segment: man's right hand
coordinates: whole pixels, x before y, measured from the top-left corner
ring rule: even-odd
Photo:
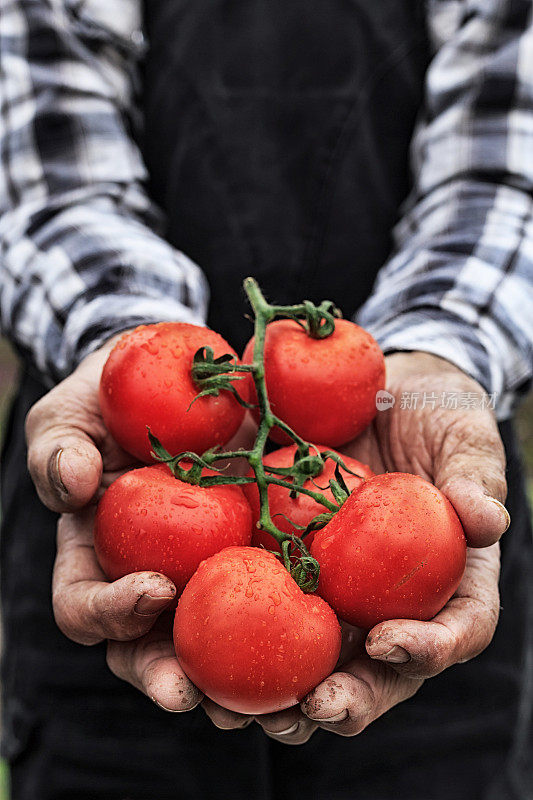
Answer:
[[[29,470],[41,499],[52,511],[64,512],[58,526],[58,543],[53,582],[53,605],[56,622],[65,635],[76,642],[89,645],[108,639],[108,664],[113,673],[145,693],[160,706],[170,711],[188,711],[202,701],[202,694],[185,676],[176,659],[172,639],[172,607],[176,592],[171,580],[156,572],[144,572],[128,575],[112,583],[108,582],[98,563],[93,546],[94,504],[104,490],[119,474],[136,465],[133,458],[119,447],[106,430],[99,410],[98,393],[101,371],[117,337],[84,359],[73,374],[38,401],[28,414],[26,426]],[[203,707],[217,727],[241,727],[251,719],[228,711],[206,700]],[[247,419],[231,446],[246,445],[251,423]]]
[[[171,711],[189,710],[201,701],[202,695],[185,677],[175,657],[171,633],[171,621],[160,615],[172,605],[176,592],[173,583],[161,574],[150,572],[134,573],[112,583],[108,582],[98,563],[93,546],[94,503],[104,489],[120,472],[135,466],[135,460],[118,446],[106,430],[99,408],[98,394],[101,372],[116,338],[83,360],[74,373],[45,395],[29,412],[26,423],[28,450],[28,466],[41,500],[53,511],[64,512],[58,526],[57,551],[53,581],[53,606],[57,625],[67,637],[79,643],[89,645],[108,639],[108,665],[114,673],[143,691],[161,706]]]

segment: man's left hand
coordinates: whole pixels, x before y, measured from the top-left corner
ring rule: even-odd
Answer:
[[[398,353],[387,357],[388,390],[397,399],[394,407],[378,413],[374,424],[344,451],[370,465],[375,472],[396,471],[416,473],[429,480],[448,496],[461,519],[469,545],[466,570],[458,590],[441,612],[431,621],[397,620],[382,622],[365,635],[357,629],[345,629],[343,652],[337,671],[312,691],[298,707],[256,719],[268,735],[286,744],[300,744],[308,740],[318,726],[346,737],[356,735],[390,708],[412,696],[426,679],[454,664],[469,660],[485,649],[493,637],[499,614],[499,539],[509,525],[509,517],[502,504],[506,494],[504,451],[494,416],[482,388],[456,367],[438,357],[423,353]],[[430,394],[432,398],[467,397],[474,401],[454,409],[449,403],[424,404],[421,398]],[[403,395],[419,401],[404,405],[399,401]]]

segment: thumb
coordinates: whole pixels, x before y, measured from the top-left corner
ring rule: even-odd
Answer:
[[[80,369],[55,387],[40,399],[30,410],[26,418],[25,428],[28,452],[28,468],[40,498],[52,510],[58,512],[74,511],[86,505],[94,496],[99,486],[103,468],[102,456],[94,441],[102,440],[102,425],[99,419],[98,393],[99,377],[98,373],[89,379],[79,373]]]
[[[485,547],[497,542],[510,525],[510,516],[503,504],[507,491],[505,476],[505,453],[495,420],[489,412],[480,413],[468,411],[453,425],[448,428],[436,459],[434,479],[435,484],[449,499],[460,518],[470,547]]]
[[[83,507],[94,497],[100,483],[103,468],[101,454],[89,436],[78,430],[66,426],[62,428],[56,428],[37,438],[29,440],[28,457],[28,467],[40,498],[51,510],[59,512],[73,511]]]
[[[342,666],[341,670],[328,677],[305,698],[300,705],[303,712],[308,718],[323,728],[343,736],[353,736],[359,734],[371,723],[394,706],[412,697],[423,683],[422,679],[399,676],[387,665],[371,661],[365,654]]]
[[[45,395],[31,408],[26,419],[26,435],[28,450],[28,467],[40,498],[51,510],[59,512],[70,512],[80,509],[93,499],[99,487],[103,469],[102,455],[95,443],[108,444],[108,436],[101,417],[99,402],[99,387],[101,372],[110,351],[119,337],[115,336],[108,340],[102,347],[85,357],[74,372]],[[126,465],[123,461],[124,452],[115,445],[115,469]]]

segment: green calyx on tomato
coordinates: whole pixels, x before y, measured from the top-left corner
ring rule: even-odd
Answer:
[[[239,404],[246,408],[255,407],[239,394],[234,383],[245,379],[243,372],[248,371],[248,367],[242,365],[238,366],[237,358],[230,353],[225,354],[215,358],[213,349],[207,346],[199,348],[194,355],[191,370],[192,379],[200,391],[193,400],[191,404],[201,397],[218,397],[221,391],[228,391],[232,393]]]

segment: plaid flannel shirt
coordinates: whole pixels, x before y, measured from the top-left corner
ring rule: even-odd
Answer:
[[[140,19],[140,0],[0,0],[0,271],[0,308],[3,331],[51,384],[70,373],[77,363],[112,334],[143,322],[179,320],[203,323],[209,294],[201,269],[161,238],[161,216],[145,192],[146,171],[131,133],[139,112],[135,105],[136,69],[144,50]],[[462,368],[498,397],[498,412],[503,418],[532,379],[533,349],[533,0],[430,0],[425,4],[434,51],[426,76],[425,100],[411,145],[413,187],[394,232],[395,246],[357,320],[374,334],[385,351],[420,350],[437,354]]]

